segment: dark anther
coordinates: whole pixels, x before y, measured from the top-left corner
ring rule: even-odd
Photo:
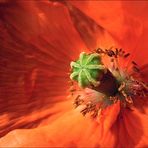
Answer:
[[[114,62],[114,58],[111,58],[111,62]]]
[[[88,103],[84,109],[80,111],[82,112],[81,113],[85,116],[87,112],[88,113],[94,111],[96,106],[91,103]]]
[[[75,92],[77,90],[73,88],[72,89],[71,87],[70,92]]]
[[[80,95],[78,95],[75,99],[73,104],[75,105],[75,109],[76,108],[84,102],[81,98],[80,100]]]
[[[91,116],[92,118],[96,118],[98,114],[98,109],[95,109]]]
[[[123,51],[120,53],[123,58],[125,55],[125,51]],[[129,56],[128,54],[127,57]]]
[[[124,58],[126,58],[131,54],[129,53],[128,53],[124,55]]]
[[[96,53],[100,54],[105,52],[100,48],[97,48],[96,51]]]
[[[133,61],[132,60],[132,64],[137,65],[137,63]]]
[[[116,59],[119,53],[119,50],[116,48],[116,49],[115,55]]]
[[[119,51],[120,53],[122,50],[122,48],[120,48]]]
[[[105,50],[107,55],[111,57],[114,56],[115,56],[115,54],[113,50],[106,50],[108,49]]]
[[[88,111],[87,107],[86,109],[85,107],[81,112],[84,117]]]
[[[140,72],[139,67],[138,69],[135,65],[133,68],[134,71],[139,73]]]

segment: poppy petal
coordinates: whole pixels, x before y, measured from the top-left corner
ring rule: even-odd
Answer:
[[[127,52],[131,52],[133,54],[133,58],[132,59],[136,60],[138,63],[142,65],[147,64],[147,41],[146,43],[147,37],[147,29],[148,31],[147,24],[147,14],[148,6],[146,2],[147,1],[107,1],[109,2],[103,1],[93,1],[95,2],[87,1],[70,1],[70,3],[80,10],[85,14],[88,16],[110,33],[114,39],[118,42],[120,46],[126,50]],[[143,57],[142,62],[141,61],[141,57]],[[139,52],[140,54],[142,56],[139,56]]]
[[[119,111],[120,104],[118,101],[118,103],[112,106],[105,111],[105,115],[103,117],[103,122],[98,123],[93,121],[89,118],[85,117],[85,118],[76,110],[74,110],[67,112],[57,119],[50,122],[50,125],[43,127],[35,129],[29,130],[17,130],[13,131],[8,134],[3,138],[1,138],[0,142],[0,146],[9,146],[10,144],[11,143],[11,146],[22,146],[20,147],[29,146],[53,146],[59,147],[68,146],[87,146],[94,147],[102,144],[101,141],[107,141],[107,139],[105,139],[106,135],[114,122],[116,121]],[[104,134],[104,135],[101,134],[102,130]],[[114,144],[113,143],[112,144],[110,140],[110,145]],[[13,140],[16,142],[10,142]],[[102,136],[104,137],[102,140]],[[109,144],[109,142],[105,144]]]
[[[28,2],[22,1],[18,1],[13,3],[5,1],[7,3],[0,3],[0,11],[1,15],[0,22],[0,49],[1,47],[0,56],[0,71],[1,75],[0,79],[1,85],[0,100],[1,114],[1,118],[4,122],[1,125],[1,130],[0,135],[2,136],[12,129],[37,127],[43,120],[46,120],[47,116],[51,116],[53,114],[47,108],[52,108],[53,104],[58,101],[63,101],[67,95],[69,75],[68,77],[70,60],[76,57],[82,49],[87,50],[79,35],[74,28],[71,22],[67,9],[62,5],[55,5],[46,1],[39,2],[33,1]]]

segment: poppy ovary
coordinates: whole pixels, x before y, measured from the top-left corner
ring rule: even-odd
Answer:
[[[83,52],[81,52],[83,53],[80,53],[79,59],[75,61],[72,61],[70,65],[71,67],[71,73],[70,78],[73,80],[78,82],[79,87],[84,88],[90,88],[102,93],[104,93],[107,95],[111,95],[115,94],[118,88],[117,82],[115,78],[112,74],[105,66],[102,62],[102,60],[100,54],[96,53],[85,54],[87,53]]]

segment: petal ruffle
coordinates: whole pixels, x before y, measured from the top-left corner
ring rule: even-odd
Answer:
[[[68,1],[59,1],[57,2],[64,3],[68,10],[71,17],[71,19],[75,27],[88,48],[92,50],[97,49],[99,47],[106,48],[110,48],[110,47],[115,45],[116,43],[114,39],[111,36],[106,30],[104,27],[105,26],[101,26],[95,22],[92,18],[87,15],[82,11],[80,10]]]
[[[117,118],[120,110],[119,104],[116,104],[104,112],[106,118],[102,118],[100,124],[93,122],[87,118],[83,118],[80,114],[75,111],[71,111],[69,104],[72,102],[68,101],[65,101],[55,104],[55,102],[65,99],[67,86],[68,76],[64,76],[68,72],[70,60],[79,54],[80,50],[85,47],[81,39],[90,41],[85,35],[84,31],[80,32],[81,38],[74,29],[69,16],[69,12],[66,7],[58,3],[50,3],[46,1],[44,2],[30,2],[30,4],[23,2],[16,5],[5,5],[0,8],[0,12],[2,13],[2,18],[0,21],[1,31],[7,40],[5,40],[1,34],[0,39],[2,42],[1,48],[2,61],[2,76],[1,80],[2,82],[1,105],[3,109],[1,118],[3,122],[2,128],[5,129],[5,133],[13,129],[23,127],[27,128],[29,122],[31,123],[30,127],[48,124],[48,126],[31,130],[18,130],[11,132],[3,138],[1,139],[0,146],[42,146],[89,146],[93,147],[106,145],[111,147],[113,146],[122,147],[126,145],[130,147],[137,146],[147,146],[147,116],[136,110],[132,112],[127,110],[123,112],[121,118]],[[95,21],[106,29],[113,35],[123,47],[127,47],[127,50],[139,47],[142,43],[142,38],[139,40],[141,34],[145,41],[145,35],[140,19],[135,17],[135,12],[129,15],[128,11],[123,7],[127,5],[120,2],[114,2],[117,4],[111,7],[102,2],[97,1],[92,4],[90,0],[83,5],[78,4],[80,3],[74,0],[73,4],[81,9],[85,13],[94,19]],[[141,55],[144,55],[145,59],[143,64],[147,63],[146,53],[143,49]],[[138,59],[139,54],[137,55],[134,49],[134,59],[136,59],[140,62],[141,58]],[[135,41],[141,41],[140,43],[133,44]],[[141,48],[148,47],[145,43]],[[134,23],[134,27],[131,29],[131,24]],[[94,46],[91,41],[88,45]],[[5,124],[11,120],[11,124]],[[108,11],[105,8],[101,9],[102,6],[106,7]],[[28,23],[28,17],[31,18]],[[82,29],[78,28],[76,29],[79,31]],[[98,38],[96,34],[94,38]],[[18,101],[19,97],[22,100]],[[3,14],[5,10],[7,13]],[[52,113],[55,115],[51,117]]]
[[[106,110],[103,114],[103,116],[101,120],[104,122],[99,122],[99,123],[86,117],[85,118],[80,114],[78,110],[73,110],[61,115],[61,117],[50,122],[50,125],[40,128],[29,130],[16,130],[8,134],[3,138],[0,141],[0,146],[8,147],[10,145],[14,147],[19,147],[19,146],[23,147],[32,146],[40,146],[65,147],[77,147],[88,146],[86,147],[104,146],[104,144],[109,145],[114,145],[115,139],[114,139],[114,135],[111,135],[113,138],[110,138],[109,134],[109,130],[112,126],[116,120],[120,109],[120,103],[118,102],[118,103],[113,105]],[[71,102],[67,101],[68,105]]]
[[[141,114],[136,108],[131,111],[132,110],[125,110],[122,114],[122,119],[117,123],[118,127],[118,131],[117,129],[118,134],[116,133],[118,136],[117,147],[125,147],[123,146],[130,147],[143,147],[147,145],[148,145],[147,141],[144,139],[147,139],[148,134],[147,133],[148,128],[147,126],[147,122],[148,118],[147,115]]]
[[[1,116],[0,117],[2,121],[0,129],[0,135],[2,136],[12,129],[37,127],[45,119],[54,113],[49,111],[55,102],[64,100],[67,96],[68,82],[69,78],[68,74],[69,70],[69,64],[72,59],[79,54],[80,51],[86,48],[78,33],[75,30],[71,22],[67,9],[61,4],[56,5],[46,1],[32,1],[28,2],[24,1],[20,1],[12,2],[6,1],[6,3],[0,3],[0,11],[1,15],[0,22],[0,58],[0,71],[1,75],[0,80],[1,84],[0,99]]]
[[[147,29],[148,23],[147,19],[148,11],[148,6],[146,2],[147,1],[112,1],[108,2],[104,1],[93,1],[95,2],[89,1],[70,1],[70,4],[71,3],[78,8],[84,13],[91,18],[98,24],[107,30],[118,43],[123,48],[128,52],[131,52],[133,55],[133,59],[143,66],[143,65],[147,64],[147,42],[147,35],[148,27]],[[141,60],[142,57],[142,62]]]
[[[22,146],[20,147],[33,146],[41,146],[71,147],[80,147],[84,146],[95,147],[101,146],[112,147],[134,147],[132,146],[138,147],[142,147],[147,146],[147,131],[148,129],[147,124],[147,120],[148,120],[147,116],[143,114],[143,115],[135,109],[132,111],[126,109],[119,115],[119,103],[117,103],[106,110],[106,114],[104,114],[104,121],[99,124],[93,121],[89,118],[85,118],[75,110],[74,111],[70,111],[64,114],[59,118],[55,120],[49,125],[45,127],[40,128],[31,130],[16,130],[8,134],[0,140],[0,146],[5,146],[7,147],[11,145],[15,147]],[[101,135],[106,128],[109,127],[105,135]],[[102,128],[102,124],[105,128]],[[69,100],[67,103],[69,104]]]

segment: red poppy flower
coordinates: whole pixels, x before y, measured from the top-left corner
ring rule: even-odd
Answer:
[[[147,115],[148,111],[147,107],[148,103],[146,96],[140,96],[147,87],[147,44],[146,42],[148,29],[147,27],[148,5],[146,1],[127,2],[117,1],[113,2],[95,1],[15,1],[5,1],[0,1],[0,12],[1,16],[0,21],[0,71],[1,75],[0,80],[1,89],[0,94],[0,133],[1,137],[0,142],[0,147],[28,147],[32,146],[37,147],[134,147],[144,147],[148,146],[147,138],[148,136]],[[103,62],[106,67],[111,71],[111,62],[107,59],[120,55],[117,68],[119,68],[122,75],[129,75],[135,78],[126,81],[127,84],[123,83],[117,90],[121,90],[122,96],[110,97],[112,103],[108,105],[102,110],[92,119],[89,114],[89,110],[80,104],[78,108],[74,109],[71,96],[67,97],[69,93],[69,76],[70,62],[76,60],[81,52],[87,57],[92,54],[95,48],[95,54],[104,55]],[[100,94],[95,90],[91,87],[74,92],[79,94],[84,102],[87,101],[95,102]],[[103,85],[103,91],[111,90],[111,94],[115,89],[113,83],[105,77],[105,88]],[[85,70],[87,79],[94,82]],[[118,49],[112,50],[111,46],[125,49]],[[122,103],[125,98],[126,106],[124,108]],[[102,73],[102,78],[105,74],[104,68]],[[79,64],[79,60],[73,64]],[[85,79],[84,85],[88,84]],[[133,106],[127,106],[128,103]],[[125,92],[130,95],[126,96]],[[132,95],[135,97],[128,98]],[[76,82],[75,86],[78,86]]]

